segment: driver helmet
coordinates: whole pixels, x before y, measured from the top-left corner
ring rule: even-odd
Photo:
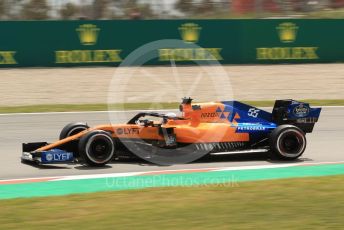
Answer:
[[[170,112],[165,115],[168,117],[177,117],[176,113]]]

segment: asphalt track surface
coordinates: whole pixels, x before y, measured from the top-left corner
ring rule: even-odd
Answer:
[[[85,112],[83,113],[57,113],[35,114],[10,114],[0,115],[0,123],[1,127],[0,138],[0,153],[1,157],[0,166],[0,179],[11,179],[55,176],[78,175],[109,173],[154,171],[159,170],[192,169],[222,167],[246,166],[290,163],[292,162],[282,162],[271,160],[264,154],[244,154],[216,156],[191,163],[169,166],[160,166],[137,160],[116,161],[103,168],[92,168],[81,165],[73,164],[64,164],[35,167],[30,165],[22,164],[20,160],[21,150],[21,144],[24,142],[30,142],[45,141],[52,142],[57,140],[60,131],[66,123],[77,121],[85,121],[91,126],[108,123],[110,122],[108,112]],[[302,157],[293,163],[344,162],[343,140],[344,136],[344,107],[324,107],[319,121],[316,125],[313,133],[307,135],[308,145],[306,151]],[[128,112],[111,112],[118,113],[121,117],[118,121],[131,118],[137,112],[132,111]]]

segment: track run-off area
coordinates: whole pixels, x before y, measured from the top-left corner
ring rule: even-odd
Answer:
[[[235,183],[243,181],[284,178],[293,177],[332,175],[344,174],[344,155],[343,150],[344,124],[342,120],[344,116],[344,107],[323,107],[319,122],[315,126],[313,133],[307,135],[308,146],[303,156],[298,160],[291,162],[272,161],[265,154],[247,154],[215,156],[187,164],[168,166],[160,166],[137,160],[116,161],[103,168],[92,168],[76,164],[62,164],[37,167],[20,163],[21,143],[43,141],[52,142],[57,140],[60,131],[68,122],[83,121],[92,126],[109,122],[109,115],[107,111],[101,112],[38,113],[34,114],[0,114],[0,122],[2,129],[0,136],[1,147],[0,152],[2,159],[0,163],[0,198],[11,198],[70,194],[75,193],[130,189],[163,186],[186,186],[216,183]],[[139,111],[114,112],[110,113],[119,113],[121,120],[117,122],[124,122]]]

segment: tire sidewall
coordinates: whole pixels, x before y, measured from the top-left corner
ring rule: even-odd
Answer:
[[[100,130],[93,130],[88,133],[84,136],[80,138],[78,147],[80,156],[81,156],[86,163],[87,165],[94,166],[103,166],[108,163],[113,159],[115,152],[115,143],[111,135],[108,133],[104,131]],[[102,161],[98,161],[91,156],[90,151],[90,147],[92,143],[97,138],[102,138],[108,142],[111,145],[108,157]]]

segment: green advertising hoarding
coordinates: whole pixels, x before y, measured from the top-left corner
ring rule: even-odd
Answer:
[[[131,52],[144,45],[151,42],[166,39],[179,39],[184,44],[179,47],[161,46],[155,50],[157,58],[145,63],[153,65],[169,64],[171,60],[181,64],[191,64],[196,61],[217,61],[223,64],[278,63],[304,63],[337,62],[344,61],[344,20],[324,20],[270,19],[268,20],[143,20],[139,21],[131,20],[77,21],[5,21],[0,23],[0,67],[31,67],[42,66],[46,67],[73,66],[118,66]]]

